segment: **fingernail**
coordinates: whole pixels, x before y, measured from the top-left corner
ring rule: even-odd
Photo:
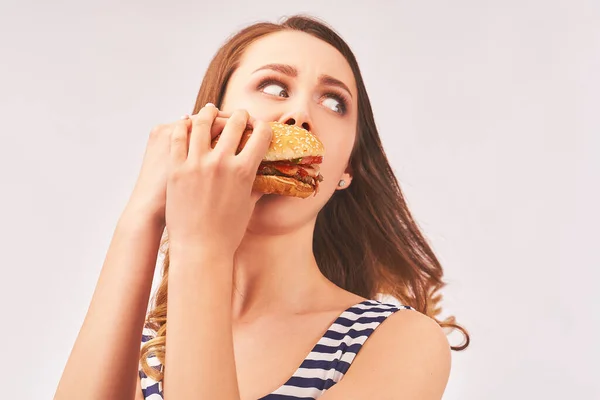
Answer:
[[[211,104],[210,102],[206,104],[205,107],[213,107],[217,108],[216,107],[212,102]]]
[[[189,115],[186,114],[182,116],[181,115],[180,119],[184,120],[189,118]]]

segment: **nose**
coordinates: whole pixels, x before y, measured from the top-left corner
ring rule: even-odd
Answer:
[[[309,116],[304,112],[296,112],[290,113],[285,115],[281,117],[279,122],[284,123],[288,125],[292,125],[299,126],[306,130],[310,132],[312,129],[312,123]]]

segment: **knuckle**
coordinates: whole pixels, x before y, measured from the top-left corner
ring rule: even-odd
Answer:
[[[225,161],[226,161],[224,157],[217,153],[214,153],[210,156],[206,157],[203,163],[203,169],[204,169],[213,173],[218,172],[223,170],[225,166]]]
[[[187,142],[188,135],[187,134],[187,130],[173,130],[170,134],[170,140],[177,143],[185,141]]]
[[[169,179],[171,183],[177,183],[182,181],[185,175],[185,171],[184,173],[183,169],[174,169],[176,170],[172,170],[169,175]]]
[[[187,137],[177,134],[171,136],[171,143],[174,145],[181,145],[185,142],[187,145]]]
[[[233,115],[238,116],[236,117],[242,118],[247,120],[249,118],[249,114],[247,110],[245,109],[238,109],[234,111]]]
[[[230,118],[231,123],[232,123],[237,127],[245,127],[247,123],[249,116],[248,112],[246,110],[240,109],[235,111],[234,111],[231,117]]]
[[[234,164],[232,168],[232,172],[237,176],[241,178],[248,178],[253,175],[255,174],[247,163],[245,163],[238,162]]]
[[[193,126],[196,128],[210,128],[212,125],[212,119],[208,116],[206,116],[202,114],[198,114],[198,115],[193,121]]]
[[[261,122],[257,122],[258,128],[260,132],[264,133],[264,135],[270,138],[272,135],[273,134],[272,129],[270,124],[264,121],[259,121]]]

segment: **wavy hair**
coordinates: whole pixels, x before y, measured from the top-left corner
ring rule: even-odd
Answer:
[[[471,341],[468,332],[457,323],[454,316],[439,320],[442,296],[439,292],[446,284],[443,280],[443,269],[410,213],[399,185],[383,149],[374,119],[369,98],[356,59],[350,48],[335,31],[317,18],[304,15],[294,15],[279,23],[261,22],[248,26],[229,38],[217,52],[209,65],[198,93],[193,112],[197,113],[204,104],[210,102],[220,107],[230,78],[236,69],[245,50],[255,41],[267,35],[286,30],[302,31],[333,45],[345,58],[353,71],[358,91],[358,115],[356,140],[350,158],[352,184],[345,190],[335,192],[317,216],[313,242],[313,251],[320,270],[328,279],[343,289],[372,300],[379,294],[389,295],[433,319],[443,328],[462,331],[465,339],[461,345],[450,347],[456,351],[465,350]],[[140,361],[145,374],[156,381],[162,380],[164,372],[148,366],[146,358],[154,354],[164,367],[167,320],[167,303],[169,260],[168,237],[163,235],[160,252],[164,254],[162,278],[146,318],[146,326],[155,332],[156,336],[141,346]]]

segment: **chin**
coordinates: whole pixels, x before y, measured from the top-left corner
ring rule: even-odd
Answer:
[[[248,232],[256,234],[283,234],[298,230],[315,219],[320,208],[316,203],[319,202],[321,193],[314,197],[305,198],[267,194],[263,195],[256,204],[252,215],[248,225]]]

